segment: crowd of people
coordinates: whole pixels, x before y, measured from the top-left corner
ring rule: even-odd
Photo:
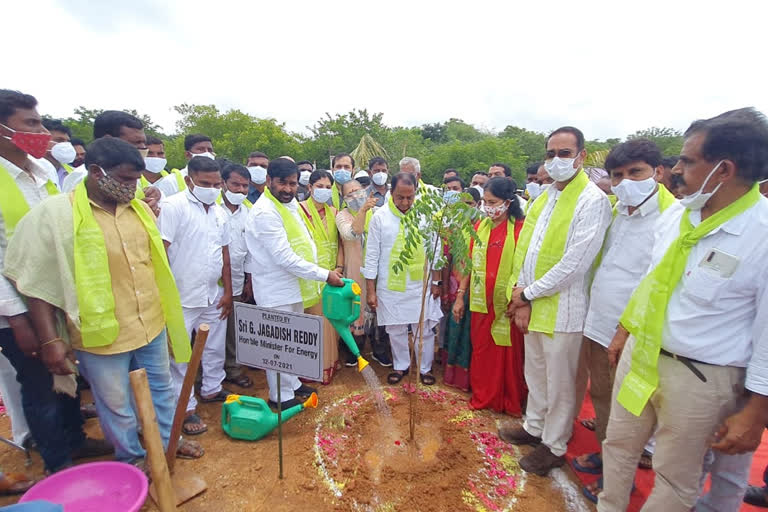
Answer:
[[[446,169],[439,187],[422,182],[419,160],[405,156],[394,171],[382,156],[358,163],[349,153],[336,153],[328,171],[288,156],[271,159],[256,147],[242,164],[217,156],[213,139],[203,134],[185,135],[186,168],[167,170],[163,140],[145,135],[142,121],[123,111],[105,111],[93,121],[93,142],[86,146],[62,122],[40,116],[34,96],[0,89],[0,393],[10,415],[14,442],[39,451],[48,474],[67,468],[77,459],[112,454],[120,461],[146,467],[128,381],[130,370],[145,367],[163,441],[167,446],[189,359],[193,334],[203,323],[210,327],[197,388],[189,398],[177,457],[202,458],[203,445],[190,439],[209,429],[196,411],[197,403],[225,402],[229,385],[252,389],[253,379],[237,364],[233,301],[246,302],[281,311],[322,315],[321,290],[352,278],[361,287],[363,309],[350,328],[360,351],[369,343],[373,360],[388,369],[387,382],[395,386],[413,369],[422,385],[435,385],[435,353],[443,367],[443,383],[470,393],[469,406],[525,419],[499,428],[501,440],[534,448],[519,461],[524,470],[542,476],[565,463],[565,453],[588,386],[596,417],[585,422],[594,430],[602,451],[574,458],[574,470],[605,476],[582,490],[603,511],[626,511],[636,468],[652,466],[658,477],[644,510],[736,511],[744,495],[752,456],[768,419],[768,275],[761,264],[768,253],[768,182],[768,123],[760,112],[744,108],[691,124],[680,156],[664,156],[652,140],[635,139],[615,145],[602,168],[584,168],[585,136],[571,125],[558,128],[546,140],[546,160],[527,167],[525,188],[519,190],[508,165],[498,162],[464,180],[455,169]],[[392,270],[406,250],[407,216],[424,190],[441,194],[447,206],[460,200],[482,214],[469,245],[471,265],[460,265],[448,244],[431,256],[426,235],[402,271]],[[358,363],[327,319],[323,328],[322,384],[331,384],[340,368]],[[285,374],[279,379],[281,408],[294,406],[318,389]],[[80,387],[90,386],[104,440],[88,438],[83,429]],[[0,475],[0,493],[23,492],[33,483],[22,475]],[[267,370],[269,405],[278,406],[278,374]],[[765,489],[750,489],[747,498],[768,505]],[[448,262],[425,276],[425,258]],[[416,365],[408,341],[422,338]],[[702,493],[705,475],[712,475],[712,491]],[[422,286],[427,280],[431,286],[423,303]]]

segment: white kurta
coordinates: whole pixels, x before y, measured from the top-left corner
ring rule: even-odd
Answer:
[[[376,291],[378,300],[377,317],[379,326],[410,324],[418,323],[421,309],[422,282],[411,280],[410,276],[406,273],[406,288],[405,292],[392,291],[387,288],[387,283],[391,269],[390,255],[400,226],[400,219],[392,213],[386,204],[373,215],[369,227],[366,251],[365,265],[362,270],[363,278],[377,280],[377,286]],[[434,299],[428,291],[425,308],[425,320],[439,321],[442,316],[439,299]]]

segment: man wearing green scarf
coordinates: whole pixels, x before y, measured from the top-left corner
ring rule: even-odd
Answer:
[[[501,428],[499,434],[501,438],[514,444],[535,444],[537,448],[520,460],[521,468],[543,476],[553,468],[563,465],[567,443],[572,433],[573,420],[585,392],[579,385],[577,377],[582,341],[582,332],[587,311],[589,278],[595,257],[599,251],[611,218],[610,204],[604,193],[589,179],[582,166],[586,154],[583,132],[567,125],[556,130],[547,139],[545,168],[554,181],[528,208],[526,220],[518,239],[508,291],[509,303],[508,314],[514,314],[516,323],[525,335],[525,376],[529,391],[525,422],[521,427]]]
[[[631,297],[609,349],[609,358],[614,365],[618,359],[607,438],[603,444],[604,489],[599,498],[598,511],[626,511],[635,470],[645,442],[656,428],[657,450],[652,463],[656,472],[655,487],[642,510],[671,512],[695,510],[737,510],[746,485],[752,452],[758,446],[768,418],[768,252],[768,202],[759,195],[757,182],[768,177],[768,120],[752,108],[728,112],[711,119],[695,121],[687,130],[679,161],[672,172],[681,179],[681,202],[668,208],[658,221],[650,270]],[[710,447],[716,452],[712,484],[729,490],[698,498],[703,464]]]

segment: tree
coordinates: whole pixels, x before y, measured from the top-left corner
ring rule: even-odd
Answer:
[[[480,170],[487,171],[491,164],[498,162],[507,163],[513,170],[513,177],[517,183],[524,183],[525,179],[524,167],[526,158],[516,140],[508,138],[488,137],[475,142],[463,142],[455,141],[434,146],[423,158],[421,163],[422,173],[426,182],[441,183],[443,173],[446,168],[455,168],[464,179],[468,179],[473,173]]]
[[[651,128],[640,130],[627,137],[627,141],[638,138],[646,138],[656,143],[664,156],[675,156],[680,154],[684,139],[680,131],[670,128],[651,127]]]
[[[382,140],[388,129],[382,122],[383,114],[377,113],[372,115],[365,109],[357,109],[344,114],[337,114],[333,117],[328,113],[311,127],[306,127],[311,131],[312,137],[302,139],[305,159],[314,160],[321,162],[329,162],[330,157],[340,152],[349,152],[358,145],[363,136],[368,134],[375,140]]]
[[[72,130],[73,137],[81,139],[87,143],[93,140],[93,123],[96,117],[102,113],[105,109],[90,109],[82,106],[76,108],[72,117],[62,119],[62,122]],[[162,133],[162,128],[152,120],[150,116],[141,114],[134,109],[124,109],[122,110],[140,119],[144,125],[144,131],[149,135],[163,138],[167,136]]]
[[[499,133],[499,137],[513,139],[517,142],[526,158],[524,164],[527,165],[534,162],[544,160],[546,153],[546,141],[547,137],[545,134],[510,125],[508,125],[503,131]]]

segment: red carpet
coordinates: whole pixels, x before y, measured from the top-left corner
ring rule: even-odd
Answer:
[[[580,421],[576,421],[574,428],[573,436],[568,448],[567,457],[569,464],[574,457],[586,453],[596,452],[599,447],[594,433],[581,425]],[[652,470],[637,470],[635,482],[637,489],[633,492],[628,512],[638,512],[652,490],[654,479],[654,474]],[[754,455],[750,478],[750,484],[760,486],[764,485],[762,478],[764,469],[768,463],[768,430],[763,436],[762,443]],[[594,417],[594,411],[589,396],[587,395],[580,414],[579,419]],[[591,475],[574,471],[574,472],[584,485],[598,479],[599,475]],[[755,507],[746,504],[741,507],[740,512],[756,512],[767,511],[768,509]]]

